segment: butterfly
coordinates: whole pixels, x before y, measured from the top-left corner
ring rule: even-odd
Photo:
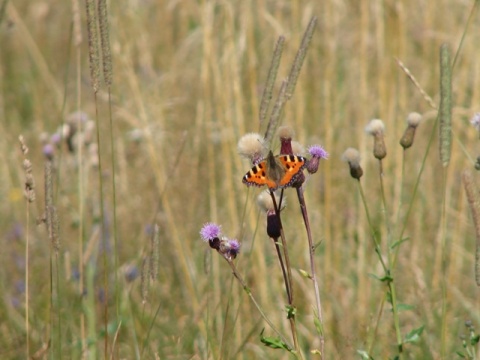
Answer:
[[[242,181],[248,186],[260,186],[267,185],[270,190],[291,186],[298,178],[298,176],[306,165],[307,159],[301,156],[291,155],[273,155],[272,151],[270,151],[267,157],[264,159],[245,174]]]

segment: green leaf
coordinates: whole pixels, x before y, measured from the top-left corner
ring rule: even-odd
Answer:
[[[471,336],[470,342],[472,346],[473,346],[477,345],[480,341],[480,334],[472,337]]]
[[[397,309],[399,312],[402,311],[411,310],[415,309],[415,306],[407,304],[399,304],[397,305]]]
[[[409,332],[405,337],[404,343],[413,343],[418,341],[423,331],[425,326],[423,324],[422,326]]]
[[[314,320],[314,324],[317,331],[319,335],[323,336],[323,326],[319,318],[317,313],[315,312]]]
[[[290,305],[286,305],[287,315],[287,319],[290,319],[295,317],[296,313],[296,308]]]
[[[364,350],[357,350],[357,353],[360,355],[361,359],[366,360],[373,360],[373,358]]]
[[[264,329],[263,329],[260,335],[261,335],[260,339],[261,341],[264,345],[273,349],[282,349],[286,350],[290,352],[293,349],[290,349],[288,345],[279,338],[271,337],[267,337],[263,336]]]
[[[466,357],[462,352],[458,351],[456,351],[456,354],[462,358],[466,358]]]
[[[374,274],[370,273],[369,272],[369,276],[373,278],[382,282],[392,282],[393,280],[393,278],[391,276],[387,275],[380,277]]]
[[[393,243],[390,247],[393,251],[394,248],[407,241],[411,239],[408,237],[405,238],[401,239]]]

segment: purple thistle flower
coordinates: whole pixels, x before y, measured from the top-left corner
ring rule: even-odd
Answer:
[[[319,165],[320,159],[328,159],[329,154],[328,153],[322,146],[318,145],[313,145],[309,147],[308,151],[312,157],[307,163],[307,167],[306,165],[307,171],[311,174],[313,174],[317,172]]]
[[[240,251],[241,244],[235,239],[232,239],[228,241],[230,247],[230,251],[231,253],[234,252],[236,256]]]
[[[48,160],[52,160],[54,156],[55,150],[54,146],[50,143],[48,143],[43,147],[42,151],[44,155]]]
[[[322,146],[318,145],[313,145],[308,148],[308,151],[312,157],[314,157],[322,159],[328,159],[329,155],[328,153]]]
[[[475,113],[470,122],[477,130],[478,131],[480,131],[480,113]]]
[[[211,223],[206,223],[202,228],[200,232],[200,235],[203,241],[207,242],[219,237],[221,232],[221,228],[219,225],[209,222]]]

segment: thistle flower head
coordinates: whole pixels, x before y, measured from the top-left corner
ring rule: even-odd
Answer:
[[[282,126],[278,129],[277,133],[280,139],[281,144],[281,148],[280,153],[283,154],[293,154],[292,143],[292,138],[294,137],[294,133],[293,129],[289,126]]]
[[[385,127],[383,121],[379,119],[374,119],[369,122],[365,128],[365,131],[369,134],[373,136],[378,135],[383,135],[385,130]]]
[[[422,119],[422,115],[416,112],[412,112],[408,114],[406,121],[408,126],[411,127],[416,128],[420,123]]]
[[[384,130],[385,130],[383,121],[379,119],[373,119],[368,124],[365,129],[366,132],[374,137],[374,145],[373,154],[378,160],[382,160],[387,155],[384,139]]]
[[[313,145],[308,148],[308,153],[312,156],[310,160],[308,162],[306,167],[308,172],[311,174],[313,174],[317,172],[319,165],[320,159],[328,159],[329,154],[325,151],[323,147],[319,145]]]
[[[228,261],[234,260],[240,251],[240,248],[241,244],[235,239],[225,239],[221,241],[221,243],[219,251]]]
[[[360,179],[363,174],[363,170],[360,165],[360,154],[358,150],[353,148],[347,148],[343,154],[342,156],[342,160],[348,162],[350,169],[350,173],[352,177],[358,180]]]
[[[318,145],[313,145],[308,148],[308,150],[309,154],[313,157],[316,157],[322,159],[328,159],[329,154],[328,153],[322,146]]]
[[[53,160],[55,151],[55,147],[50,143],[48,143],[44,145],[42,149],[43,155],[49,160]]]
[[[237,148],[238,153],[243,157],[249,159],[253,164],[257,164],[259,162],[263,159],[263,151],[265,147],[264,142],[264,138],[260,134],[256,133],[248,133],[241,138],[238,143]]]
[[[406,149],[412,146],[413,144],[414,139],[417,126],[418,126],[422,119],[422,117],[419,113],[413,112],[408,115],[406,120],[407,124],[407,127],[400,141],[400,145],[405,149]]]
[[[221,233],[221,227],[215,223],[209,222],[204,225],[200,231],[200,235],[203,241],[207,242],[216,239],[214,238],[219,238]]]

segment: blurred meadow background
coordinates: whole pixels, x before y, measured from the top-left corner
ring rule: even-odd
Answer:
[[[331,155],[304,185],[314,242],[319,244],[315,256],[322,303],[326,359],[365,358],[364,349],[375,359],[393,358],[398,351],[390,304],[386,300],[385,284],[370,275],[383,276],[357,183],[340,157],[348,146],[360,150],[364,175],[360,180],[383,250],[389,233],[404,233],[393,272],[397,301],[403,305],[398,324],[403,335],[424,326],[418,340],[405,344],[401,359],[453,359],[467,353],[461,342],[470,336],[464,321],[480,326],[480,293],[475,281],[475,230],[462,182],[462,170],[473,167],[479,148],[479,134],[469,121],[480,106],[480,21],[472,0],[374,1],[185,1],[119,0],[108,3],[109,34],[113,67],[111,87],[101,83],[95,97],[90,78],[85,5],[83,1],[2,0],[0,12],[0,244],[0,359],[46,358],[191,359],[288,359],[293,355],[263,346],[259,334],[275,336],[234,277],[228,264],[199,239],[202,225],[210,220],[221,224],[224,233],[241,241],[242,249],[234,263],[270,319],[289,338],[285,292],[274,248],[265,231],[265,213],[256,206],[257,188],[246,188],[241,179],[252,165],[237,155],[237,142],[246,132],[260,131],[259,106],[277,37],[284,35],[286,39],[275,88],[286,78],[308,23],[314,15],[319,19],[292,98],[286,104],[280,123],[291,126],[302,145],[321,144]],[[299,340],[306,358],[320,358],[309,351],[319,347],[313,319],[314,295],[309,282],[296,270],[309,269],[308,244],[293,190],[287,189],[287,208],[282,212],[293,271]],[[437,107],[440,103],[440,45],[447,42],[454,58],[451,163],[443,168],[438,151]],[[372,140],[363,129],[373,117],[384,120],[387,156],[383,161],[384,208],[377,161],[372,154]],[[398,144],[410,112],[423,114],[413,146],[406,151]],[[36,200],[29,203],[23,195],[26,177],[34,176]],[[395,60],[401,60],[428,95],[421,94]],[[55,226],[47,229],[41,218],[53,217]],[[18,139],[21,134],[29,151],[23,155]],[[31,176],[24,171],[24,157],[31,162]],[[272,142],[273,153],[279,153],[279,141]]]

